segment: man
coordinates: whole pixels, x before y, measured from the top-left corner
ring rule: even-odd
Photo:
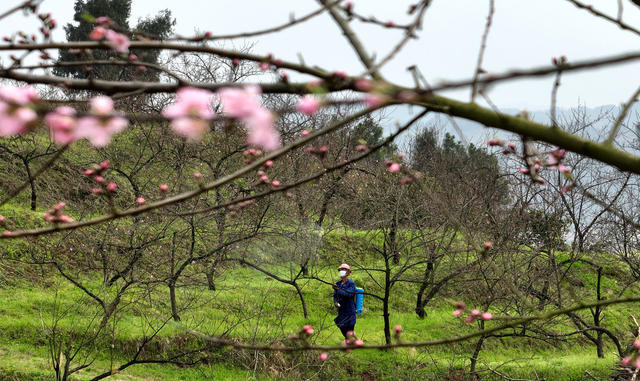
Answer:
[[[347,332],[353,331],[356,323],[356,311],[355,307],[356,285],[349,277],[351,273],[350,266],[344,262],[338,269],[341,279],[332,286],[335,291],[333,297],[334,304],[338,309],[338,316],[333,320],[341,331],[346,340],[347,338]]]

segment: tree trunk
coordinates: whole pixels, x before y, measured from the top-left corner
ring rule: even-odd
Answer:
[[[389,317],[389,302],[391,283],[390,285],[391,277],[391,273],[389,265],[389,259],[388,255],[385,255],[385,292],[383,302],[383,311],[384,325],[385,343],[388,345],[392,344],[391,339],[391,331]]]
[[[169,282],[170,298],[172,314],[172,318],[176,321],[180,321],[181,320],[177,309],[177,303],[175,293],[175,282],[176,281],[172,280]]]
[[[391,224],[389,235],[389,246],[391,253],[393,257],[393,263],[397,265],[400,263],[400,255],[397,249],[397,208],[394,212],[393,218]]]
[[[603,342],[602,337],[602,331],[596,331],[596,343],[597,354],[598,358],[604,358]],[[600,322],[601,318],[602,310],[600,306],[596,306],[593,312],[594,326],[600,328]],[[598,267],[597,274],[597,301],[601,301],[601,285],[602,271],[602,267]]]
[[[471,358],[470,359],[470,373],[473,377],[473,379],[478,379],[478,377],[475,373],[475,370],[479,354],[482,348],[483,343],[485,339],[485,336],[481,336],[477,343],[476,344],[474,352]],[[481,322],[481,323],[484,327],[484,323]]]
[[[206,276],[208,285],[208,289],[211,291],[215,291],[216,289],[214,278],[214,267],[213,265],[211,270],[206,272]]]
[[[291,283],[295,288],[297,292],[301,302],[303,311],[304,318],[307,319],[309,318],[308,313],[306,302],[304,298],[304,296],[298,284],[295,281]]]
[[[33,178],[28,161],[24,160],[23,161],[25,167],[31,191],[31,200],[30,207],[32,211],[36,210],[37,197],[35,185],[35,181]]]
[[[424,275],[417,296],[416,307],[415,311],[419,318],[422,319],[426,317],[426,313],[424,309],[427,302],[423,300],[426,289],[429,282],[430,276],[433,269],[433,262],[429,262],[426,267]]]

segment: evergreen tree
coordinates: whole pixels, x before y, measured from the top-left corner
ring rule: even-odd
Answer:
[[[108,16],[117,26],[119,31],[125,30],[131,39],[135,39],[137,31],[160,39],[166,38],[172,34],[175,23],[169,10],[163,10],[154,17],[150,17],[139,20],[133,31],[129,25],[129,21],[131,10],[131,0],[76,0],[74,18],[75,24],[66,24],[65,29],[67,41],[87,41],[95,25],[91,20],[101,16]],[[85,65],[77,66],[61,66],[54,69],[55,75],[78,78],[97,78],[106,80],[127,81],[136,79],[153,80],[158,80],[159,72],[155,70],[146,70],[142,72],[131,66],[96,65],[89,68]],[[90,51],[75,55],[68,50],[61,50],[59,56],[59,62],[66,62],[96,60],[108,60],[116,58],[120,58],[120,54],[109,50],[97,49]],[[157,64],[160,51],[149,50],[131,51],[138,56],[140,62]]]

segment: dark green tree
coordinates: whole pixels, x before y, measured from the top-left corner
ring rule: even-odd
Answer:
[[[384,131],[381,125],[369,115],[367,115],[348,131],[349,137],[349,148],[353,149],[358,145],[365,144],[363,145],[373,146],[382,142],[384,138],[383,135]],[[377,151],[373,156],[373,158],[379,160],[388,157],[397,151],[397,146],[392,143]]]
[[[156,16],[140,19],[134,29],[130,28],[129,21],[131,10],[131,0],[76,0],[74,18],[75,24],[68,23],[65,27],[66,37],[69,42],[89,40],[89,36],[95,25],[93,19],[102,16],[109,17],[114,23],[118,31],[125,32],[131,39],[136,39],[139,34],[152,36],[157,39],[164,39],[172,34],[175,22],[169,10],[162,10]],[[134,66],[98,65],[80,65],[76,66],[60,66],[54,69],[55,75],[78,78],[98,78],[106,80],[127,81],[137,79],[152,80],[158,80],[159,72],[154,69],[141,71]],[[60,50],[59,62],[75,62],[80,61],[107,60],[122,58],[121,54],[107,50],[97,49],[92,51],[74,52],[67,50]],[[156,64],[161,52],[157,50],[146,50],[142,51],[132,51],[141,62]]]
[[[437,132],[434,128],[425,128],[417,134],[411,144],[411,160],[410,165],[415,169],[422,172],[428,177],[434,179],[436,184],[447,193],[449,205],[464,205],[468,213],[470,219],[472,215],[484,215],[488,221],[495,221],[495,215],[506,202],[509,194],[509,188],[501,173],[497,157],[485,149],[472,144],[464,145],[452,135],[447,132],[441,141]]]

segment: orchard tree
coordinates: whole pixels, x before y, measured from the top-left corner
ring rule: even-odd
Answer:
[[[639,52],[571,61],[561,55],[547,65],[489,74],[483,62],[495,6],[492,0],[475,70],[469,78],[428,83],[416,66],[410,67],[415,83],[407,87],[382,74],[410,40],[421,37],[421,27],[432,1],[419,0],[409,6],[406,22],[400,23],[362,15],[351,1],[319,0],[315,11],[266,29],[227,35],[199,32],[191,36],[174,35],[169,10],[130,27],[130,1],[89,0],[76,2],[75,25],[67,24],[67,42],[55,42],[50,32],[58,25],[54,15],[38,13],[40,1],[27,0],[1,14],[0,19],[22,10],[40,23],[40,34],[11,33],[0,46],[0,51],[14,52],[10,64],[2,66],[0,78],[21,82],[19,86],[0,87],[0,134],[7,139],[21,139],[25,136],[48,136],[62,154],[43,164],[27,181],[48,178],[66,150],[85,160],[96,152],[104,155],[77,172],[76,185],[91,185],[92,204],[76,199],[60,200],[37,218],[24,218],[10,208],[0,222],[5,229],[0,240],[33,248],[40,239],[41,248],[27,262],[51,268],[82,293],[92,312],[80,342],[93,344],[97,335],[119,326],[118,315],[125,310],[144,310],[149,331],[128,361],[116,368],[101,370],[94,379],[106,378],[130,366],[146,362],[192,364],[181,360],[191,354],[194,361],[207,361],[200,354],[211,346],[257,351],[328,351],[422,347],[475,341],[471,369],[475,377],[478,356],[487,338],[507,336],[536,324],[547,325],[564,315],[602,352],[602,335],[617,336],[601,324],[601,313],[606,306],[639,302],[637,295],[602,296],[602,267],[593,260],[599,279],[594,295],[563,300],[563,281],[575,281],[568,268],[584,261],[593,238],[605,231],[605,213],[616,215],[616,223],[637,229],[640,225],[623,207],[630,202],[625,189],[640,171],[639,151],[622,144],[625,119],[640,92],[635,91],[599,136],[564,126],[555,106],[562,75],[640,60]],[[379,258],[377,269],[357,264],[379,288],[372,296],[382,303],[385,341],[381,344],[349,339],[345,345],[322,346],[309,343],[315,331],[308,325],[288,339],[262,344],[208,334],[184,316],[191,303],[180,303],[177,290],[193,287],[204,272],[224,271],[220,263],[239,263],[273,275],[297,289],[308,261],[289,266],[287,277],[265,269],[287,261],[271,257],[258,264],[253,256],[263,243],[259,234],[278,232],[272,226],[287,225],[294,216],[305,224],[314,216],[317,227],[330,223],[368,227],[369,247]],[[444,285],[474,273],[473,288],[455,297],[471,299],[483,308],[471,311],[458,336],[432,341],[401,342],[402,327],[391,328],[393,291],[401,284],[417,285],[416,313],[422,313],[431,296],[447,291]],[[299,25],[320,15],[329,15],[356,55],[363,71],[348,73],[308,62],[302,53],[295,62],[280,57],[281,52],[255,53],[214,43],[260,37]],[[422,133],[408,156],[396,151],[395,140],[431,112],[459,118],[518,135],[516,140],[490,139],[487,145],[518,163],[517,169],[502,173],[498,160],[483,148],[462,144],[449,134],[441,143],[431,131]],[[551,93],[550,123],[535,122],[525,113],[514,115],[503,112],[491,101],[491,87],[521,78],[556,77]],[[532,203],[563,205],[577,236],[569,262],[549,261],[550,270],[541,264],[538,248],[523,250],[522,232],[548,230],[556,234],[561,227],[553,212],[536,217]],[[207,344],[156,358],[145,358],[144,350],[169,319],[185,321],[184,330]],[[90,355],[76,363],[77,343],[60,338],[55,318],[48,331],[54,371],[62,379],[93,364]],[[356,22],[402,34],[391,50],[374,56],[366,49],[353,27]],[[397,105],[412,105],[419,113],[383,138],[375,114]],[[621,0],[617,17],[575,0],[569,0],[577,9],[640,36],[638,29],[624,21]],[[621,365],[640,373],[640,344],[625,352],[617,341]],[[43,98],[34,87],[64,89],[62,99]],[[447,90],[469,90],[469,102],[444,96]],[[167,295],[156,286],[168,287],[170,301],[158,312],[152,307]],[[111,146],[130,136],[135,150],[120,150]],[[558,250],[561,246],[555,238],[547,241],[533,238],[533,243]],[[513,192],[503,178],[520,175],[521,185]],[[81,276],[101,272],[102,282],[88,282]],[[166,178],[152,178],[152,174],[160,168],[172,169]],[[25,262],[24,254],[12,251],[6,260]],[[591,308],[593,325],[577,312]],[[556,278],[547,281],[532,275],[547,271]],[[161,53],[172,54],[167,66],[159,63]],[[461,231],[464,235],[457,245],[447,243]],[[149,108],[133,108],[141,96]],[[7,193],[3,206],[20,195]],[[530,297],[538,298],[542,311],[535,309]],[[499,320],[486,310],[491,307],[500,312]],[[467,313],[460,302],[453,313]],[[41,61],[35,65],[28,63],[37,53]],[[515,203],[508,192],[524,196]],[[161,249],[160,261],[150,252]],[[295,246],[286,255],[298,256]],[[80,104],[69,101],[73,94]]]

